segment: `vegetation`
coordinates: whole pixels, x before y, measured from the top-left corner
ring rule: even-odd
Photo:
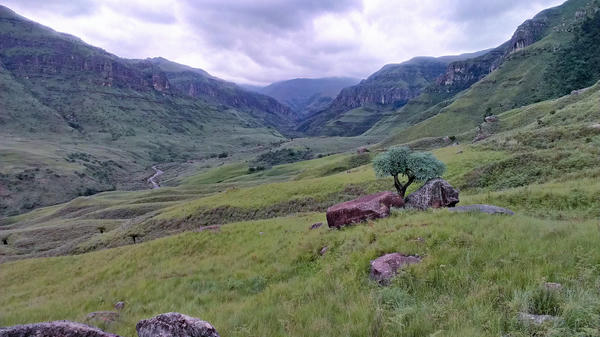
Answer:
[[[446,169],[445,165],[429,153],[414,152],[406,147],[394,147],[387,151],[377,156],[373,163],[376,174],[380,177],[392,176],[394,180],[394,185],[399,195],[404,199],[407,188],[415,181],[426,181],[433,178],[441,177]],[[408,180],[404,183],[400,182],[398,175],[406,176]]]

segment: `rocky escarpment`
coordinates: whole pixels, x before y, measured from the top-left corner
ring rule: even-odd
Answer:
[[[499,67],[511,54],[531,45],[543,38],[550,26],[551,19],[556,15],[556,9],[549,9],[538,14],[532,19],[526,21],[519,26],[509,41],[483,55],[470,59],[458,61],[449,64],[445,73],[437,79],[432,87],[425,89],[429,92],[449,94],[454,94],[468,88],[485,77]]]
[[[329,110],[338,111],[347,111],[361,106],[370,105],[385,105],[398,107],[403,105],[412,98],[417,96],[425,86],[442,74],[446,70],[447,63],[436,58],[419,57],[400,64],[388,64],[365,80],[355,86],[343,89],[330,106]]]
[[[298,127],[299,131],[312,135],[347,136],[357,135],[369,128],[379,120],[379,114],[372,114],[374,118],[367,118],[358,122],[360,127],[349,125],[336,130],[327,127],[328,122],[338,119],[346,112],[359,107],[366,107],[377,110],[389,110],[403,106],[411,99],[419,95],[423,89],[433,82],[439,76],[444,72],[447,66],[447,62],[441,58],[418,57],[404,63],[387,65],[355,86],[343,89],[328,108],[309,117]]]
[[[152,58],[140,62],[140,64],[147,62],[158,68],[171,85],[172,91],[178,94],[206,100],[210,102],[221,104],[248,111],[256,118],[263,121],[268,125],[285,132],[292,129],[297,119],[296,114],[288,107],[280,103],[273,98],[258,93],[247,91],[234,84],[212,76],[200,69],[196,69],[169,61],[163,58]]]

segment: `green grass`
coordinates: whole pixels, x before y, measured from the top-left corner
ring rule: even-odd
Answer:
[[[596,248],[599,235],[597,224],[593,219],[569,220],[542,220],[524,215],[512,217],[454,214],[442,210],[422,213],[396,212],[391,218],[339,231],[307,229],[312,223],[323,220],[323,213],[230,224],[215,232],[189,233],[141,244],[76,256],[28,260],[5,264],[0,272],[0,285],[4,290],[0,300],[0,325],[59,319],[82,320],[87,312],[110,309],[116,301],[125,300],[127,305],[120,322],[105,329],[126,336],[133,336],[135,323],[140,319],[164,312],[178,311],[210,321],[223,336],[366,336],[422,336],[436,333],[441,336],[467,336],[530,335],[531,329],[518,323],[517,314],[536,304],[536,290],[546,281],[561,282],[565,288],[556,299],[564,322],[540,329],[543,335],[577,336],[586,331],[597,331],[600,299],[596,289],[600,254]],[[403,272],[388,289],[368,281],[369,261],[382,254],[396,251],[424,256],[424,262]],[[330,248],[323,258],[317,253],[324,245]]]

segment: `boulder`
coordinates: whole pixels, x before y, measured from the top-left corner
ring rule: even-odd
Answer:
[[[213,326],[209,323],[205,321],[178,313],[172,312],[159,315],[149,319],[139,321],[136,326],[136,329],[139,337],[219,337],[219,335]]]
[[[362,197],[358,199],[338,204],[328,208],[326,216],[329,227],[342,228],[340,227],[373,219],[383,218],[389,216],[391,207],[404,207],[404,200],[396,193],[388,191]]]
[[[406,206],[412,208],[424,210],[431,208],[454,207],[459,201],[459,191],[451,186],[448,182],[440,178],[436,178],[428,181],[419,189],[406,198]]]
[[[498,122],[498,117],[494,115],[489,116],[485,117],[485,122],[488,123],[493,123]]]
[[[388,284],[391,279],[397,274],[398,270],[412,264],[420,263],[422,259],[418,256],[408,256],[397,253],[392,253],[380,257],[372,261],[371,262],[370,278],[375,281],[383,285]]]
[[[495,214],[512,215],[516,214],[514,212],[508,209],[496,206],[490,205],[483,205],[475,204],[477,205],[472,205],[455,207],[450,209],[450,211],[455,212],[477,212],[491,214]]]
[[[125,302],[124,301],[121,301],[117,302],[114,306],[115,309],[121,311],[119,310],[123,310],[125,306]]]
[[[119,336],[105,332],[99,329],[80,323],[68,321],[55,321],[51,322],[48,322],[14,326],[10,327],[0,328],[0,337],[119,337]]]

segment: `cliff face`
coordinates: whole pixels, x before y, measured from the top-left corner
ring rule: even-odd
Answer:
[[[555,10],[546,10],[537,15],[532,19],[526,21],[519,26],[509,41],[481,56],[471,59],[454,62],[448,65],[447,69],[444,74],[435,81],[435,85],[427,89],[429,92],[433,92],[449,94],[454,94],[468,88],[475,83],[479,81],[499,67],[511,54],[529,46],[535,43],[543,38],[550,27],[551,20],[555,15]]]
[[[434,58],[416,58],[401,64],[392,64],[384,66],[383,68],[355,86],[343,89],[331,104],[329,109],[335,111],[347,111],[361,106],[372,105],[389,106],[398,107],[403,105],[412,98],[417,96],[421,91],[425,87],[442,74],[446,70],[447,63]]]
[[[235,84],[212,76],[200,69],[195,69],[160,58],[156,58],[143,61],[152,64],[159,69],[168,82],[173,93],[201,99],[214,103],[220,104],[244,110],[265,123],[265,125],[271,126],[285,133],[289,133],[293,128],[297,117],[290,108],[280,103],[273,98],[257,93],[245,90]]]

